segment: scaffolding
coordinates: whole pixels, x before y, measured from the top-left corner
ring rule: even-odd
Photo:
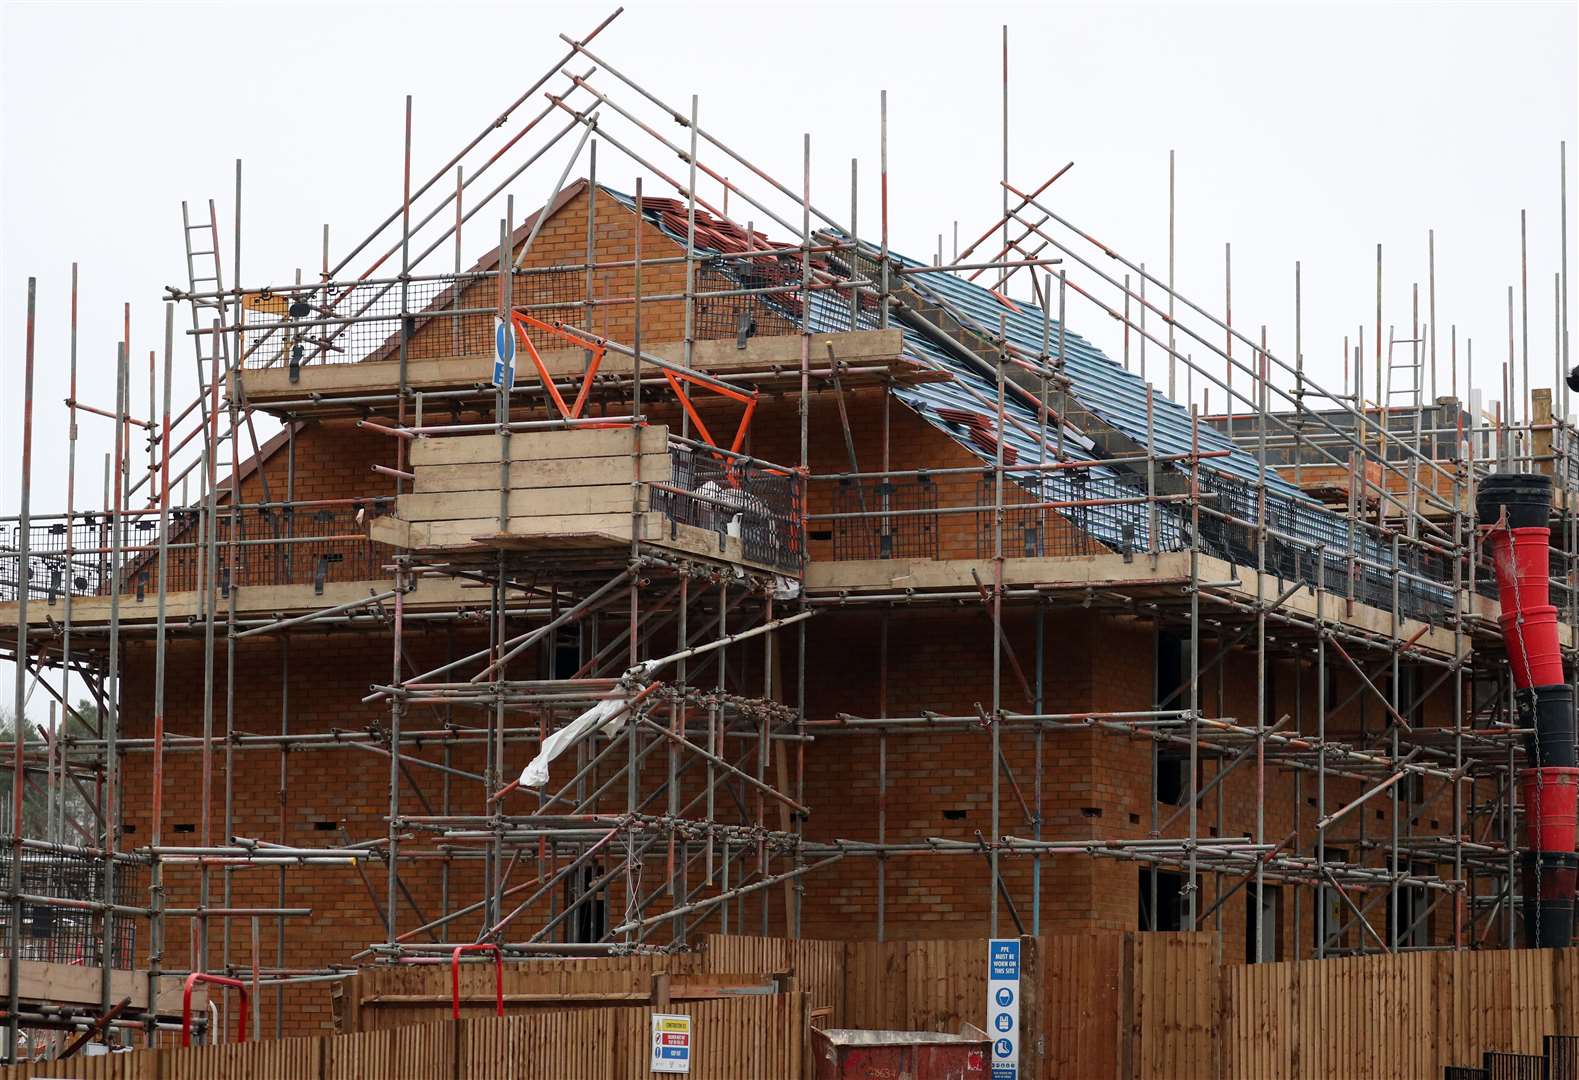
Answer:
[[[241,286],[241,163],[227,269],[216,205],[183,213],[189,282],[165,297],[162,356],[149,352],[147,414],[136,417],[130,308],[110,407],[78,399],[75,266],[73,270],[64,514],[33,513],[35,292],[29,280],[20,512],[2,523],[0,599],[12,603],[17,680],[4,919],[11,1059],[31,1052],[23,1030],[85,1029],[112,1012],[111,979],[146,933],[148,993],[198,972],[284,989],[342,978],[360,962],[436,963],[465,936],[519,958],[682,948],[703,928],[798,935],[805,879],[847,858],[876,864],[876,937],[885,937],[885,889],[909,859],[956,855],[981,876],[991,934],[1040,932],[1044,861],[1059,854],[1121,860],[1181,874],[1180,927],[1222,926],[1225,902],[1243,890],[1255,898],[1254,955],[1263,955],[1262,892],[1285,883],[1319,926],[1309,954],[1514,945],[1519,887],[1514,776],[1525,754],[1473,503],[1478,479],[1494,468],[1550,472],[1559,486],[1551,567],[1562,623],[1579,627],[1579,431],[1568,418],[1565,156],[1552,392],[1531,385],[1527,317],[1521,369],[1510,330],[1501,406],[1481,403],[1467,350],[1462,405],[1455,329],[1447,397],[1439,399],[1434,256],[1424,324],[1415,287],[1407,339],[1384,327],[1380,247],[1368,389],[1363,325],[1344,347],[1344,383],[1327,390],[1307,371],[1299,333],[1284,354],[1174,286],[1171,217],[1167,276],[1153,274],[1065,217],[1047,192],[1068,166],[1029,192],[1009,183],[1006,68],[1002,216],[951,260],[905,261],[889,247],[886,94],[880,104],[880,241],[861,239],[854,162],[847,220],[812,204],[810,135],[798,182],[778,181],[698,123],[698,102],[667,103],[591,49],[609,15],[425,181],[413,175],[409,97],[400,206],[332,263],[327,226],[316,280]],[[285,802],[289,755],[350,748],[388,762],[386,831],[305,848],[240,835],[236,777],[275,756]],[[1150,709],[1054,712],[1045,664],[1044,619],[1067,606],[1137,618],[1179,638],[1188,669]],[[608,454],[626,544],[523,539],[512,524],[513,465],[533,438],[598,432],[628,448]],[[1044,836],[1045,745],[1080,731],[1150,744],[1153,814],[1145,838]],[[972,714],[889,715],[889,626],[898,610],[981,610],[992,626],[991,696]],[[887,763],[891,745],[943,733],[979,735],[993,823],[1019,808],[1024,830],[890,841]],[[292,731],[290,642],[356,631],[390,638],[390,672],[362,701],[387,708],[387,722],[364,730]],[[354,866],[385,932],[326,967],[291,958],[286,876]],[[878,613],[877,714],[807,715],[808,634],[852,609]],[[346,498],[298,499],[294,440],[303,420],[344,417],[393,441],[396,465],[373,465],[387,491]],[[867,836],[808,839],[807,746],[851,738],[876,742],[880,775]],[[467,530],[427,543],[396,531],[426,469],[465,439],[492,449],[469,467],[499,470]],[[1144,408],[1123,417],[1093,401],[1064,315],[1081,300],[1123,327],[1123,370],[1137,364]],[[101,1007],[71,1013],[29,1005],[18,973],[43,928],[70,928],[72,953],[101,967]],[[966,534],[979,572],[911,587],[809,581],[810,546],[825,532],[833,562],[947,561],[949,537]],[[975,447],[977,466],[896,467],[888,410],[901,393]],[[235,716],[257,639],[280,643],[279,732],[243,731]],[[201,735],[165,734],[167,651],[177,641],[201,650]],[[582,261],[542,266],[527,261],[552,211],[577,191],[589,204]],[[192,837],[163,835],[166,757],[198,755],[202,814]],[[671,238],[679,252],[599,252],[600,193]],[[491,355],[500,327],[521,348],[523,378],[422,381],[423,363]],[[794,405],[791,461],[754,458],[741,439],[764,392]],[[152,642],[150,737],[124,737],[123,644]],[[115,452],[92,510],[77,488],[77,423],[91,415],[113,424]],[[881,391],[880,467],[858,462],[847,399],[857,390]],[[124,773],[131,762],[151,773],[151,837],[133,844],[123,830]],[[589,717],[551,783],[523,788],[516,766]],[[503,201],[494,261],[463,267],[462,229]],[[1255,776],[1255,828],[1231,836],[1220,794],[1234,774]],[[849,466],[813,471],[812,406],[835,416]],[[198,395],[176,411],[177,306],[188,306]],[[1254,658],[1255,715],[1227,714],[1229,657]],[[509,187],[530,170],[557,178],[540,212],[518,220]],[[388,384],[326,392],[314,378],[362,362],[394,373]],[[1273,715],[1268,666],[1292,656],[1302,667],[1292,711]],[[233,901],[237,873],[277,873],[279,902],[254,908]],[[695,398],[711,393],[746,411],[738,434],[715,436]],[[1269,783],[1292,775],[1292,834],[1268,832]],[[598,185],[599,151],[614,150],[636,173],[629,197]],[[446,635],[446,662],[420,671],[407,641],[416,628]],[[107,1021],[152,1042],[169,1024],[152,1004]],[[1437,836],[1405,830],[1403,809],[1442,803],[1452,820]],[[441,906],[423,909],[402,874],[437,862]],[[849,359],[837,348],[872,332],[903,342],[891,357]],[[1031,861],[1031,911],[1021,910],[1001,868],[1009,858]],[[25,731],[25,704],[42,687],[63,723]],[[1156,793],[1167,761],[1182,761],[1183,795],[1168,816]],[[170,906],[165,874],[175,868],[198,875],[193,906]],[[683,336],[654,346],[652,311],[679,305]],[[1180,384],[1222,394],[1221,413],[1172,404]],[[277,609],[241,608],[241,588],[291,587]],[[1005,736],[1033,737],[1032,776],[1009,766]],[[189,967],[165,964],[173,918],[194,944]],[[1059,577],[1049,565],[1088,558],[1119,573]],[[1443,904],[1454,912],[1445,942],[1416,933]],[[1359,702],[1360,730],[1329,738],[1328,719]],[[1387,833],[1368,836],[1363,806],[1390,806]],[[1148,353],[1167,360],[1167,397],[1147,382]],[[792,341],[784,359],[758,359],[749,344]],[[25,798],[42,791],[45,828],[28,826]],[[710,341],[740,354],[733,366],[704,363]],[[1447,699],[1447,722],[1421,723],[1424,702]],[[287,461],[285,490],[270,490],[270,453]],[[1029,616],[1035,642],[1015,642],[1008,622]],[[418,272],[451,246],[453,269]],[[153,596],[154,618],[125,616]],[[442,784],[430,800],[414,774]]]

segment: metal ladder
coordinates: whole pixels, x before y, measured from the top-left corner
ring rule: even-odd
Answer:
[[[209,412],[210,386],[213,377],[215,355],[220,346],[219,335],[205,332],[212,328],[205,325],[205,313],[212,313],[207,320],[223,322],[224,304],[219,298],[198,299],[190,295],[199,292],[218,292],[223,288],[215,203],[211,198],[208,202],[208,221],[193,225],[187,200],[181,203],[183,240],[188,277],[188,305],[191,315],[198,390],[197,401],[202,428],[207,433],[211,420]],[[206,583],[206,563],[200,562],[198,577],[199,591],[206,606],[211,592]],[[211,262],[211,273],[199,273],[210,268],[200,262],[206,258]],[[200,531],[215,527],[211,521],[199,526]],[[204,473],[200,487],[206,493],[207,477]],[[209,452],[217,454],[219,442]],[[210,343],[205,353],[204,342]],[[198,238],[206,233],[206,240]]]
[[[1411,419],[1411,428],[1408,434],[1410,446],[1422,453],[1423,422],[1422,395],[1424,389],[1422,344],[1426,339],[1426,329],[1421,323],[1420,336],[1404,339],[1394,337],[1394,327],[1389,325],[1385,390],[1382,396],[1381,424],[1389,439],[1396,437],[1390,426],[1390,412],[1399,408],[1406,410]],[[1406,506],[1418,510],[1421,461],[1416,458],[1410,468]],[[1413,538],[1416,534],[1415,516],[1406,514],[1407,534]],[[1397,356],[1397,346],[1407,346],[1404,360]]]
[[[188,277],[188,293],[217,292],[223,289],[215,201],[209,199],[207,221],[193,225],[188,202],[182,201],[183,236]],[[213,370],[214,351],[221,347],[214,334],[204,332],[204,312],[211,312],[210,321],[217,319],[223,323],[224,305],[221,300],[209,298],[198,299],[189,298],[200,386]],[[205,341],[209,342],[210,350],[205,354],[203,347]],[[206,239],[196,240],[197,234],[206,234]],[[202,259],[209,259],[209,265],[199,265]],[[205,243],[208,249],[203,250],[196,246]]]
[[[209,406],[211,383],[216,370],[223,379],[228,369],[229,359],[225,343],[225,335],[212,333],[212,323],[224,324],[226,303],[220,297],[199,298],[191,294],[222,292],[223,286],[216,204],[209,198],[207,220],[193,224],[189,205],[184,199],[181,204],[184,248],[188,277],[188,306],[190,311],[199,391],[198,400],[201,421],[206,431],[210,423]],[[254,455],[259,454],[259,445],[249,412],[244,421]],[[259,475],[264,500],[269,501],[268,478],[260,468]],[[215,443],[214,452],[226,441],[237,438],[237,431],[228,431]]]

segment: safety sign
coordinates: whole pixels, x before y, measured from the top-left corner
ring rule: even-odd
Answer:
[[[509,322],[495,315],[495,357],[492,376],[493,385],[497,387],[508,387],[513,385],[515,376],[516,338],[513,328]]]
[[[993,1037],[990,1075],[992,1080],[1019,1080],[1019,1050],[1021,1039],[1019,1019],[1020,973],[1020,939],[989,939],[987,1010],[989,1033]]]
[[[690,1072],[692,1049],[692,1017],[680,1014],[652,1014],[651,1071],[656,1073],[681,1074]]]

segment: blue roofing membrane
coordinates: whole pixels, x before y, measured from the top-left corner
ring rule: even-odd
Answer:
[[[1153,392],[1153,416],[1149,432],[1146,414],[1146,383],[1066,326],[1063,330],[1063,363],[1075,396],[1082,405],[1140,445],[1150,442],[1161,455],[1187,455],[1192,449],[1191,417],[1187,409],[1160,393]],[[950,273],[906,276],[906,285],[948,307],[957,318],[989,337],[996,337],[1002,317],[1010,343],[1029,355],[1042,352],[1044,312],[1031,304],[1014,301],[1019,311],[1004,305],[991,291]],[[900,325],[909,357],[949,372],[983,397],[975,399],[944,382],[895,389],[907,403],[924,407],[929,401],[978,412],[995,409],[996,389],[992,383],[921,335]],[[1228,456],[1209,459],[1207,467],[1254,482],[1261,478],[1257,460],[1210,425],[1200,425],[1199,444],[1203,451],[1228,451]],[[851,329],[848,299],[829,290],[812,294],[810,318],[814,332],[836,332]],[[1300,499],[1298,489],[1270,470],[1266,479],[1270,490]],[[876,329],[878,316],[863,307],[856,320],[859,329]],[[654,212],[648,219],[683,246],[686,236],[667,227]],[[1015,414],[1037,429],[1034,410],[1015,402]],[[1034,441],[1015,448],[1033,461],[1041,454]],[[892,261],[905,268],[925,265],[891,251]],[[1051,318],[1051,349],[1057,355],[1059,323]],[[633,209],[634,199],[611,190],[607,193]],[[1066,428],[1065,456],[1088,457],[1070,453],[1070,437]],[[866,254],[875,258],[878,249],[872,248]]]
[[[1147,430],[1146,382],[1067,327],[1063,327],[1062,368],[1071,381],[1073,395],[1086,408],[1142,446],[1149,443],[1161,455],[1188,455],[1192,448],[1192,424],[1189,410],[1154,390],[1152,424]],[[1015,300],[1012,309],[986,289],[951,273],[931,273],[906,276],[906,283],[920,293],[945,304],[954,316],[983,334],[996,338],[1001,320],[1010,343],[1030,355],[1041,355],[1044,321],[1050,326],[1049,355],[1058,360],[1060,325],[1031,303]],[[1200,425],[1199,444],[1202,451],[1229,451],[1228,456],[1209,460],[1202,466],[1256,482],[1261,478],[1257,460],[1210,425]],[[1298,499],[1299,490],[1270,469],[1267,476],[1268,489]],[[897,255],[893,258],[903,266],[921,265]]]
[[[1063,328],[1062,365],[1078,403],[1139,445],[1151,445],[1159,455],[1189,455],[1194,434],[1202,451],[1221,454],[1200,462],[1203,485],[1216,491],[1219,511],[1254,518],[1256,501],[1246,493],[1251,485],[1266,484],[1268,524],[1326,552],[1319,561],[1307,550],[1291,576],[1339,577],[1348,573],[1346,554],[1351,543],[1360,558],[1386,567],[1394,564],[1390,547],[1366,528],[1352,529],[1348,518],[1324,509],[1271,468],[1263,475],[1256,458],[1205,423],[1193,434],[1189,410],[1153,389],[1151,424],[1147,424],[1147,383],[1067,327]],[[965,426],[945,420],[939,410],[959,409],[996,419],[996,381],[915,331],[892,319],[890,325],[902,330],[906,357],[952,375],[952,381],[892,386],[892,394],[984,462],[995,457],[971,441]],[[1016,300],[1012,308],[987,289],[950,273],[907,274],[905,284],[985,336],[996,338],[1001,323],[1010,343],[1028,356],[1041,356],[1044,324],[1050,325],[1049,354],[1057,359],[1060,325],[1033,304]],[[1149,513],[1136,513],[1136,506],[1099,506],[1080,511],[1080,527],[1115,550],[1144,551],[1151,547]],[[1009,477],[1042,500],[1057,501],[1088,498],[1090,478],[1122,483],[1119,472],[1099,465],[1089,469],[1034,472],[1007,470]],[[1049,428],[1049,446],[1040,440],[1037,410],[1012,393],[1006,395],[1004,440],[1026,464],[1060,459],[1056,433]],[[807,311],[812,332],[842,332],[852,328],[848,295],[821,289],[811,294]],[[1159,550],[1176,550],[1189,544],[1185,519],[1169,504],[1160,504],[1157,514]],[[1066,425],[1061,445],[1062,459],[1096,461],[1091,440]],[[1450,602],[1450,591],[1410,582],[1426,609]],[[1250,561],[1244,548],[1220,538],[1207,546],[1232,561]],[[855,322],[858,329],[877,329],[877,313],[859,305]],[[652,211],[647,219],[683,247],[686,235],[670,228]],[[890,251],[890,258],[901,267],[925,266]],[[634,199],[605,188],[607,193],[634,210]],[[866,257],[875,260],[879,250],[863,241]],[[1173,462],[1164,467],[1188,471],[1186,462]],[[699,247],[703,255],[721,254]]]

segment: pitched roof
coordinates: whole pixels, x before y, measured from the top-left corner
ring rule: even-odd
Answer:
[[[1010,344],[1024,355],[1041,356],[1044,325],[1051,328],[1051,341],[1063,340],[1063,370],[1077,403],[1138,445],[1151,445],[1161,456],[1189,455],[1196,439],[1200,449],[1219,455],[1200,462],[1202,485],[1211,491],[1215,512],[1250,521],[1258,515],[1258,488],[1265,484],[1267,521],[1276,531],[1300,541],[1298,548],[1274,538],[1268,547],[1268,569],[1278,575],[1341,590],[1353,580],[1363,602],[1381,602],[1396,587],[1405,613],[1428,618],[1451,604],[1451,587],[1422,563],[1424,556],[1410,548],[1398,568],[1385,538],[1322,507],[1273,470],[1263,472],[1257,459],[1210,425],[1193,425],[1187,409],[1153,389],[1148,419],[1146,382],[1031,303],[1013,301],[951,273],[907,275],[906,286],[944,309],[963,326],[995,339],[1001,322]],[[997,461],[996,379],[902,323],[907,355],[953,375],[952,381],[891,387],[894,395],[983,461]],[[1063,510],[1080,528],[1118,551],[1143,551],[1155,544],[1160,551],[1189,547],[1191,522],[1170,503],[1149,507],[1133,501]],[[1044,440],[1038,410],[1028,394],[1005,397],[1005,462],[1032,465],[1060,459],[1100,461],[1095,444],[1077,429],[1053,426]],[[1120,471],[1095,464],[1087,469],[1008,472],[1034,499],[1071,502],[1142,495]],[[1214,516],[1203,516],[1199,541],[1205,551],[1234,563],[1253,564],[1259,556],[1248,530]],[[834,289],[811,292],[807,317],[812,332],[838,332],[852,328],[851,304]],[[686,221],[666,200],[643,200],[647,218],[683,247]],[[698,236],[724,236],[727,241],[704,255],[730,255],[745,250],[712,216],[698,210]],[[857,304],[853,323],[864,330],[877,327],[876,310]],[[859,260],[875,266],[879,248],[861,240]],[[787,305],[775,295],[764,299],[799,320],[799,300]],[[1189,471],[1186,462],[1172,462],[1163,467],[1174,473]],[[889,251],[900,266],[924,265]],[[633,209],[629,196],[603,189]],[[799,257],[789,256],[796,281],[799,277]],[[718,262],[725,274],[736,259]]]

